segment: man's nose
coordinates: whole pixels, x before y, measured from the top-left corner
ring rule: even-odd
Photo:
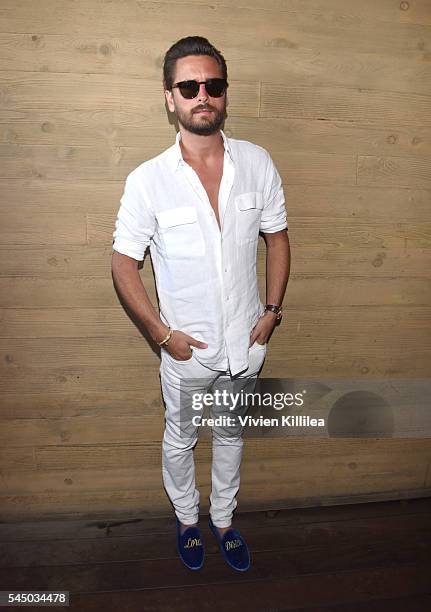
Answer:
[[[199,88],[198,99],[206,99],[208,98],[208,94],[205,88],[205,84],[203,83],[201,83]]]

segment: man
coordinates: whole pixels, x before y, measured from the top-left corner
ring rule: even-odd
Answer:
[[[189,569],[201,569],[204,558],[204,543],[198,524],[199,494],[196,488],[193,449],[197,441],[197,426],[191,426],[190,396],[214,387],[226,389],[235,382],[242,388],[248,380],[255,380],[265,358],[268,339],[281,315],[281,307],[289,275],[290,256],[284,195],[280,176],[266,149],[247,141],[227,138],[221,127],[226,115],[228,82],[226,63],[222,55],[203,37],[192,36],[179,40],[165,55],[163,86],[169,111],[175,114],[180,128],[175,144],[155,157],[142,163],[127,176],[114,233],[112,268],[114,283],[122,300],[135,319],[146,328],[161,348],[160,374],[166,423],[162,447],[163,483],[175,510],[178,553]],[[234,570],[243,571],[250,566],[250,554],[244,539],[232,525],[232,516],[237,504],[235,497],[239,489],[239,474],[242,452],[242,428],[213,427],[212,488],[210,499],[210,526],[219,543],[225,560]],[[154,269],[160,310],[160,317],[150,301],[139,274],[138,266],[149,245]],[[263,233],[267,248],[267,283],[266,308],[260,300],[256,274],[256,259],[259,230]]]

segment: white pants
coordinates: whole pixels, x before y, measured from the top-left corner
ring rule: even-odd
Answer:
[[[189,416],[202,414],[191,409],[191,394],[217,390],[239,393],[241,388],[246,392],[252,392],[258,375],[266,356],[267,344],[261,345],[255,342],[249,350],[249,368],[232,379],[229,371],[223,372],[210,369],[202,365],[194,356],[184,361],[176,360],[163,348],[161,352],[160,374],[162,393],[165,405],[165,429],[162,446],[162,470],[165,489],[174,507],[176,516],[184,525],[198,523],[200,495],[195,483],[195,468],[193,450],[197,442],[199,425],[193,426]],[[215,526],[222,528],[231,526],[233,512],[237,505],[236,495],[240,484],[240,468],[243,446],[243,428],[238,425],[227,427],[213,425],[212,430],[212,489],[210,497],[210,516]],[[211,409],[211,418],[230,413],[225,404],[221,408],[214,405]]]

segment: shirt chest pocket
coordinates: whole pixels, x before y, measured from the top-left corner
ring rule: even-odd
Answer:
[[[159,232],[165,251],[167,257],[176,258],[190,258],[203,256],[205,253],[205,244],[203,234],[199,223],[196,209],[192,206],[184,206],[156,212],[156,216],[159,227]]]
[[[262,210],[264,206],[264,200],[262,192],[248,192],[235,197],[236,213],[237,220],[236,225],[236,237],[238,244],[242,244],[252,242],[258,239]]]

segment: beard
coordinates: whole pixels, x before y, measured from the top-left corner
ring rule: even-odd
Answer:
[[[220,111],[208,105],[203,105],[192,111],[186,113],[177,108],[175,109],[175,113],[180,124],[188,131],[195,134],[204,136],[213,134],[219,130],[226,116],[226,105]],[[197,111],[201,108],[207,108],[213,112],[207,113],[198,114]]]

